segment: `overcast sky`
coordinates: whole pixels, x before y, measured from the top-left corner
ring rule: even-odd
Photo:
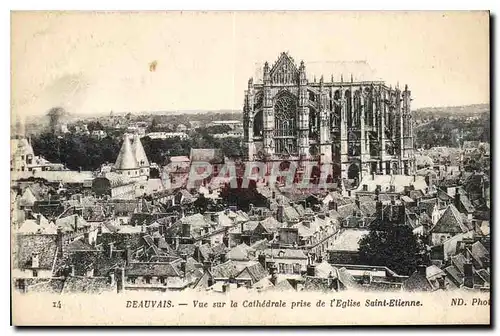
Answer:
[[[345,12],[256,12],[164,13],[152,12],[139,14],[74,12],[62,14],[34,13],[13,13],[12,18],[12,113],[42,114],[55,105],[64,107],[71,113],[107,113],[114,111],[241,109],[248,78],[255,75],[257,64],[267,60],[272,64],[282,51],[288,51],[298,64],[303,59],[311,68],[320,63],[334,64],[339,61],[366,61],[378,76],[390,84],[409,85],[414,99],[412,107],[458,105],[489,102],[489,18],[487,13],[474,12],[411,12],[407,13]],[[325,68],[325,79],[339,72]],[[151,62],[157,62],[153,72],[150,66]]]

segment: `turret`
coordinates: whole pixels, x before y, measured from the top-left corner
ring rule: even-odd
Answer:
[[[134,154],[132,148],[128,134],[125,134],[123,143],[114,166],[114,170],[118,173],[126,175],[132,177],[138,176],[139,172],[139,166]]]
[[[137,162],[138,166],[140,169],[140,175],[143,176],[149,176],[149,173],[150,165],[144,149],[141,142],[140,138],[138,134],[135,134],[133,138],[132,149],[132,151],[134,155]]]
[[[269,65],[267,61],[266,61],[264,65],[263,72],[263,82],[265,86],[268,86],[270,83],[270,74]]]

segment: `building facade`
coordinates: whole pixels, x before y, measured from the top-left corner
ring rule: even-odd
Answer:
[[[402,90],[388,86],[382,81],[352,81],[344,81],[342,77],[334,82],[333,75],[329,82],[324,81],[322,76],[318,82],[309,82],[306,75],[306,67],[303,61],[297,66],[292,58],[286,53],[282,53],[272,68],[266,61],[263,68],[263,83],[254,83],[253,78],[248,81],[248,88],[245,92],[244,112],[244,142],[249,160],[266,161],[288,160],[293,161],[311,160],[322,163],[329,163],[333,165],[334,178],[353,179],[360,181],[362,177],[371,174],[412,174],[414,169],[414,154],[411,103],[411,93],[407,86]]]

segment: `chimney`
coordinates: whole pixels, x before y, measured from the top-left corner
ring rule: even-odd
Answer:
[[[210,261],[204,261],[203,263],[203,267],[204,271],[211,271],[212,267],[212,262]]]
[[[244,229],[244,222],[240,223],[240,229],[242,234],[243,234],[245,230]]]
[[[422,276],[426,277],[426,271],[427,267],[424,265],[419,265],[418,264],[417,269],[418,274],[422,275]]]
[[[117,283],[117,292],[119,293],[123,292],[123,291],[125,284],[125,270],[124,268],[120,268],[119,271],[119,275]]]
[[[307,265],[307,276],[312,276],[312,277],[316,276],[316,268],[315,270],[316,266],[314,265],[311,264]]]
[[[278,205],[277,214],[277,219],[280,223],[284,223],[284,206],[281,204]]]
[[[183,223],[182,226],[182,236],[186,238],[189,238],[191,235],[191,228],[190,224],[186,223]]]
[[[37,214],[36,217],[36,221],[37,225],[40,225],[41,223],[41,214]]]
[[[78,215],[74,215],[74,232],[78,232]]]
[[[74,265],[70,265],[70,276],[74,277],[75,275],[75,267]]]
[[[355,199],[355,204],[358,208],[360,207],[360,203],[359,196],[357,193]]]
[[[270,265],[269,269],[270,275],[270,279],[271,283],[275,286],[277,283],[277,268],[275,263],[274,262]]]
[[[258,260],[259,262],[265,270],[267,270],[266,257],[265,253],[261,253],[260,255],[259,253]]]
[[[365,285],[370,285],[372,281],[372,273],[369,271],[365,271],[362,277],[362,284]]]
[[[415,184],[416,180],[416,174],[413,174],[413,181]]]
[[[180,265],[182,277],[186,277],[186,266],[187,262],[185,258],[185,255],[184,257],[181,261],[181,264]]]
[[[26,283],[26,279],[24,278],[20,279],[18,279],[16,280],[18,289],[22,293],[26,293],[27,291]],[[33,172],[35,172],[34,170]]]
[[[464,286],[468,288],[474,288],[473,266],[469,259],[465,264],[464,262]]]
[[[438,278],[437,279],[439,285],[439,289],[445,290],[447,289],[445,279],[446,279],[445,276],[442,276]]]
[[[373,181],[374,179],[375,181],[375,172],[372,172],[371,176]]]
[[[457,190],[454,196],[454,204],[456,208],[460,211],[460,204],[461,200],[460,198],[460,194]]]
[[[377,199],[376,204],[376,214],[382,218],[383,216],[382,201],[379,200],[381,199]]]
[[[109,254],[109,258],[112,258],[113,256],[114,247],[114,243],[112,242],[108,244],[109,246],[109,250],[108,248]]]
[[[90,235],[88,231],[84,233],[84,241],[89,244],[90,244]]]
[[[126,246],[125,253],[125,257],[126,265],[129,265],[132,261],[132,252],[130,246]]]
[[[58,253],[59,253],[59,257],[62,257],[63,255],[63,235],[62,228],[58,227],[57,230],[57,238],[56,238]]]

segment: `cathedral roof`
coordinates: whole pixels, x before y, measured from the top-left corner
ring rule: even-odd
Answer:
[[[134,153],[136,160],[138,163],[140,167],[147,167],[149,166],[149,162],[142,144],[139,135],[135,134],[133,138],[132,148],[132,152]]]
[[[125,135],[123,143],[119,153],[114,167],[118,170],[126,170],[135,169],[139,168],[137,161],[133,153],[132,148],[128,135]]]
[[[326,82],[330,82],[333,75],[333,82],[340,82],[342,78],[344,82],[350,82],[352,76],[354,82],[363,81],[380,81],[382,80],[368,62],[362,60],[358,61],[310,61],[304,60],[306,73],[309,83],[313,83],[316,76],[318,82],[322,75],[323,75]],[[297,64],[290,55],[286,54],[287,55],[281,55],[271,69],[271,72],[276,72],[281,65],[292,63],[296,68],[299,62]],[[255,64],[254,83],[258,84],[262,84],[263,69],[264,63],[258,63]]]

